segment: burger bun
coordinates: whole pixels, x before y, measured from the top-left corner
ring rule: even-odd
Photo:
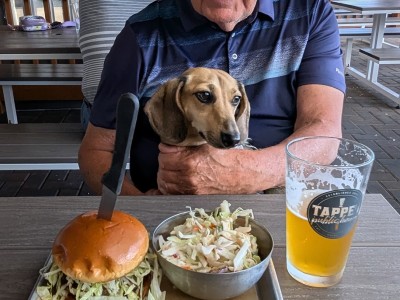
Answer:
[[[137,267],[144,258],[148,250],[149,244],[149,235],[144,225],[138,220],[132,216],[121,211],[114,211],[111,220],[97,219],[97,211],[91,211],[80,215],[68,223],[58,234],[53,244],[52,253],[54,263],[61,269],[63,273],[77,280],[90,283],[105,282],[119,278],[125,275]]]

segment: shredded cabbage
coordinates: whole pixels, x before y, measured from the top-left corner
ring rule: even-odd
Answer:
[[[74,295],[77,300],[144,300],[165,300],[166,293],[161,291],[160,285],[162,274],[161,270],[158,265],[157,258],[154,253],[148,253],[138,267],[126,275],[118,279],[103,283],[87,283],[77,280],[65,275],[58,266],[50,261],[49,264],[40,270],[40,274],[46,279],[46,283],[37,287],[36,292],[40,300],[63,300],[70,294]],[[141,293],[143,285],[143,278],[150,273],[152,273],[152,279],[147,297],[143,297]]]
[[[256,237],[250,234],[251,228],[249,224],[249,218],[255,219],[251,209],[246,210],[239,208],[231,213],[230,209],[230,205],[225,199],[212,213],[207,214],[204,209],[197,208],[193,210],[189,207],[190,217],[186,219],[185,223],[175,227],[166,241],[160,234],[159,238],[160,252],[163,257],[172,263],[185,269],[206,273],[214,273],[233,272],[243,270],[258,264],[261,260],[258,254],[258,250],[256,241]],[[239,217],[245,217],[245,227],[235,227],[235,220]]]

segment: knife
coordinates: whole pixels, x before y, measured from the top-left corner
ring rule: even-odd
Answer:
[[[110,169],[103,175],[102,179],[103,189],[97,218],[111,220],[117,197],[121,193],[122,183],[125,175],[126,167],[130,151],[129,152],[137,120],[139,106],[139,102],[136,96],[130,93],[121,94],[117,107],[116,126],[116,133],[114,150]]]

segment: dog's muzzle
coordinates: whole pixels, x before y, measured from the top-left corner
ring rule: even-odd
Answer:
[[[221,132],[221,140],[224,147],[229,148],[236,146],[240,141],[240,133],[237,133],[239,132],[233,134]]]

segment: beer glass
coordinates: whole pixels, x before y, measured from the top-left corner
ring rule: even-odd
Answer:
[[[293,278],[307,285],[317,287],[324,287],[331,286],[339,282],[343,274],[352,239],[374,159],[374,152],[364,145],[357,142],[340,138],[315,136],[295,139],[288,144],[286,148],[287,167],[286,172],[286,231],[287,253],[287,270]]]

